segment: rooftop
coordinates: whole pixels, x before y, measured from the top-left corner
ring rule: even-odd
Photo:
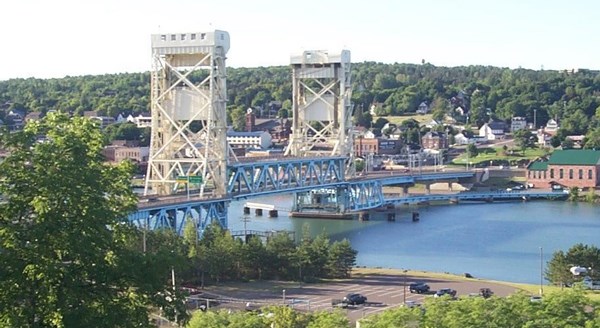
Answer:
[[[555,165],[600,165],[600,151],[596,150],[586,150],[571,149],[567,150],[557,150],[552,153],[548,162],[548,164]]]

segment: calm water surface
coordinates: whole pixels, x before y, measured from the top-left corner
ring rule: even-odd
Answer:
[[[348,238],[354,248],[358,250],[357,265],[363,266],[421,270],[462,274],[467,272],[476,277],[526,283],[540,283],[540,263],[548,261],[556,250],[566,250],[576,243],[590,244],[600,247],[600,205],[554,201],[533,201],[535,202],[481,203],[419,207],[397,207],[396,222],[388,222],[384,214],[376,212],[370,221],[309,219],[289,218],[286,211],[280,211],[278,218],[256,217],[252,212],[246,225],[248,230],[294,230],[298,238],[304,225],[308,224],[312,234],[316,235],[325,230],[333,240]],[[229,226],[231,230],[243,230],[242,211],[244,201],[232,203],[229,209]],[[280,208],[291,208],[291,195],[281,195],[251,201],[273,204]],[[415,223],[411,221],[411,211],[419,211],[421,220]]]

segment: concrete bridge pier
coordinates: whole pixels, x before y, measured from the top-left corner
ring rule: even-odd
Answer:
[[[368,212],[360,212],[358,217],[359,221],[369,221],[370,217]]]

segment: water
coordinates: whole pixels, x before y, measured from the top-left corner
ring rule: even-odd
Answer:
[[[446,272],[458,274],[468,273],[480,278],[537,284],[540,280],[540,264],[545,264],[556,250],[567,250],[576,243],[600,246],[600,207],[591,204],[554,201],[535,201],[533,202],[486,203],[416,207],[402,207],[397,209],[396,222],[388,222],[384,213],[375,213],[370,221],[309,219],[289,218],[286,212],[280,211],[278,218],[258,217],[251,214],[246,228],[250,230],[294,230],[298,239],[304,225],[308,224],[312,235],[316,235],[325,230],[333,240],[349,239],[353,247],[358,250],[357,265],[364,266]],[[243,230],[242,211],[243,202],[233,202],[229,209],[229,226],[231,230]],[[281,195],[252,201],[273,204],[281,208],[291,208],[291,195]],[[420,222],[411,222],[411,211],[420,212]]]

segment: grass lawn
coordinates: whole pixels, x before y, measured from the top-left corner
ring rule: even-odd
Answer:
[[[510,154],[510,150],[506,152],[500,147],[494,148],[483,148],[479,149],[480,153],[475,157],[470,157],[468,161],[474,165],[482,163],[492,163],[492,165],[497,165],[492,162],[500,161],[516,162],[525,159],[532,160],[545,155],[548,153],[545,149],[535,148],[528,148],[524,153],[521,151],[514,151]],[[457,165],[465,165],[467,161],[467,157],[466,153],[463,153],[452,161],[452,164]]]
[[[396,116],[382,116],[382,118],[386,119],[391,123],[397,124],[397,125],[402,123],[404,121],[409,119],[413,119],[417,121],[420,125],[427,123],[432,120],[432,115],[430,114],[425,114],[423,115],[418,115]],[[373,121],[376,121],[379,117],[378,118],[377,116],[373,118]]]

